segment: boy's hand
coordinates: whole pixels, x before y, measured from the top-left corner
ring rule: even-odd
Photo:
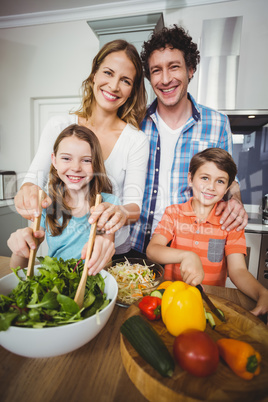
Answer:
[[[203,268],[202,263],[199,256],[193,252],[187,251],[185,251],[181,256],[181,260],[180,269],[183,281],[188,284],[194,286],[201,284],[204,278],[204,272]]]
[[[268,290],[264,288],[260,295],[256,306],[256,307],[250,312],[256,316],[263,315],[268,313]],[[268,324],[268,319],[267,321],[267,326]]]
[[[37,248],[35,239],[38,239],[38,247],[44,239],[46,233],[42,230],[36,231],[34,234],[32,228],[28,227],[22,229],[19,229],[15,232],[11,234],[7,242],[8,246],[15,255],[25,258],[29,258],[30,253],[30,249],[35,249]]]

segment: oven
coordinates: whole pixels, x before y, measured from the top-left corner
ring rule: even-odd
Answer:
[[[262,285],[268,289],[268,232],[263,234],[262,234],[260,251],[259,266],[257,279]]]

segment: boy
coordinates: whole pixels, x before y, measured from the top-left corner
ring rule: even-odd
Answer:
[[[234,180],[237,172],[236,164],[228,152],[219,148],[209,148],[194,155],[191,159],[188,176],[188,181],[193,193],[193,197],[185,203],[167,207],[163,216],[155,230],[152,238],[147,248],[147,256],[160,264],[165,264],[165,280],[181,280],[194,286],[201,283],[211,285],[224,286],[228,272],[230,279],[239,289],[257,302],[256,315],[266,313],[268,309],[268,291],[248,272],[245,261],[246,245],[244,231],[228,230],[221,230],[220,218],[215,213],[218,204],[226,193]]]

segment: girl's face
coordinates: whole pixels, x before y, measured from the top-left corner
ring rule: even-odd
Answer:
[[[223,198],[228,189],[228,183],[229,177],[228,173],[217,168],[216,164],[212,162],[207,162],[200,166],[197,170],[192,179],[190,175],[192,174],[188,173],[188,181],[193,191],[193,195],[194,199],[202,205],[207,206],[212,206]]]
[[[85,141],[81,140],[74,136],[64,138],[60,143],[56,155],[52,154],[52,162],[60,178],[66,185],[69,190],[74,190],[78,191],[85,187],[93,179],[92,154],[90,145]]]
[[[94,84],[93,89],[95,100],[97,105],[107,111],[112,111],[116,112],[127,100],[131,95],[136,73],[135,67],[131,60],[129,59],[124,51],[120,51],[111,53],[105,57],[94,77]]]

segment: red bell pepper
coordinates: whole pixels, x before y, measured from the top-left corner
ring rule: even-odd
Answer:
[[[160,298],[148,295],[142,298],[138,305],[142,313],[143,314],[150,320],[156,320],[160,319],[161,315],[161,300]]]

